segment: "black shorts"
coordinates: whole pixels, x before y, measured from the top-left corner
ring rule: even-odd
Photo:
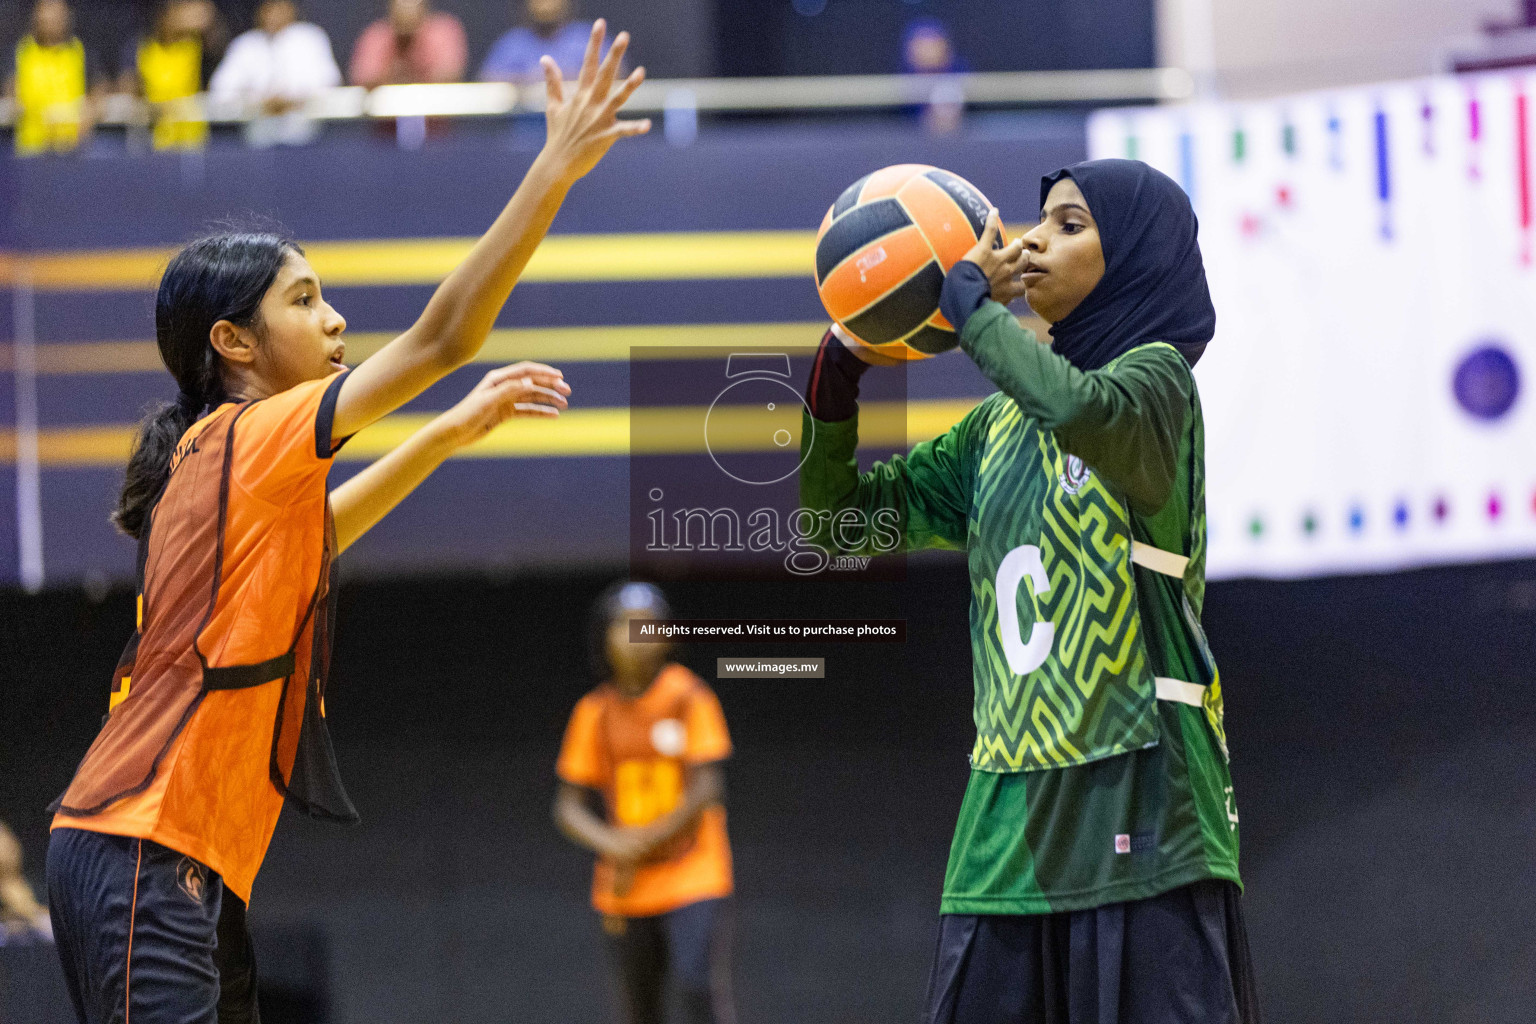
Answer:
[[[929,987],[925,1020],[934,1024],[1259,1024],[1250,957],[1237,885],[1211,879],[1145,899],[1081,911],[1039,915],[943,915]]]
[[[242,900],[224,890],[220,877],[196,860],[148,840],[63,828],[51,834],[47,863],[48,900],[58,953],[78,1020],[83,1024],[230,1024],[258,1021],[254,967]]]

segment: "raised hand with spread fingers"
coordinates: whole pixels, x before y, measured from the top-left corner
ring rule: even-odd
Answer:
[[[578,79],[568,93],[555,60],[547,55],[540,59],[545,78],[547,139],[541,159],[548,158],[567,181],[573,182],[591,170],[617,140],[646,133],[650,127],[650,120],[618,120],[618,111],[645,79],[644,67],[638,67],[616,85],[617,74],[630,41],[628,33],[620,31],[606,55],[599,61],[606,30],[605,22],[600,18],[593,26]]]

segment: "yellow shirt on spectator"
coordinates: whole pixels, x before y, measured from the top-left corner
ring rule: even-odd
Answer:
[[[167,105],[159,113],[153,130],[153,144],[155,149],[197,149],[205,143],[208,129],[196,97],[201,89],[202,43],[194,37],[164,43],[152,38],[140,43],[137,63],[145,98],[150,104]]]
[[[74,150],[79,141],[83,104],[86,93],[86,61],[83,45],[77,37],[56,45],[43,45],[29,34],[17,46],[15,67],[17,116],[15,131],[15,147],[18,155],[31,155],[45,152]]]

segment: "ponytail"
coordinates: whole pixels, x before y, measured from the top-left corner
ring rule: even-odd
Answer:
[[[191,408],[191,400],[183,402],[179,396],[178,401],[160,403],[152,408],[140,424],[130,457],[117,506],[110,517],[114,525],[125,534],[135,538],[140,537],[150,510],[168,479],[172,455],[182,436],[196,422],[197,412]]]
[[[112,521],[123,532],[138,539],[147,527],[149,513],[169,480],[172,457],[183,435],[208,409],[228,400],[220,359],[209,340],[214,325],[225,320],[239,327],[260,329],[259,305],[290,253],[303,253],[297,244],[276,234],[263,232],[218,234],[190,243],[172,259],[161,280],[156,299],[156,335],[160,356],[179,386],[177,401],[153,406],[140,424]]]

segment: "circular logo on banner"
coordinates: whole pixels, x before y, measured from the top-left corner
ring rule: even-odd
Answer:
[[[656,751],[666,757],[676,757],[682,754],[686,745],[686,730],[682,722],[674,718],[668,718],[656,722],[651,729],[651,742]]]
[[[1479,419],[1490,421],[1497,420],[1509,412],[1518,397],[1520,386],[1519,370],[1512,356],[1496,339],[1486,339],[1462,359],[1455,370],[1452,387],[1457,402],[1467,413]]]

